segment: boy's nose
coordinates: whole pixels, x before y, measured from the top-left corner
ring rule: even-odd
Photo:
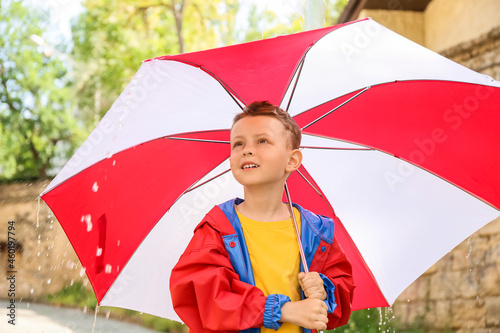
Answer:
[[[243,151],[243,155],[246,156],[250,156],[254,155],[253,147],[251,145],[247,145],[247,147],[246,145]]]

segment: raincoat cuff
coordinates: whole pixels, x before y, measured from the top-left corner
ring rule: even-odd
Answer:
[[[265,307],[263,318],[263,323],[265,328],[277,330],[281,327],[281,322],[277,322],[281,319],[281,307],[287,302],[291,301],[289,297],[285,295],[279,294],[272,294],[267,297]]]
[[[331,280],[327,277],[321,273],[319,273],[319,274],[323,281],[325,290],[327,294],[327,298],[323,301],[327,304],[328,308],[328,313],[333,313],[337,306],[335,302],[335,297],[334,290],[335,292],[335,287]]]

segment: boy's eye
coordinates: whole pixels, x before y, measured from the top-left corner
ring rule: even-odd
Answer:
[[[242,142],[236,142],[233,144],[233,148],[235,148],[242,145]]]
[[[260,139],[259,138],[258,143],[269,143],[269,140],[262,138],[264,139]]]

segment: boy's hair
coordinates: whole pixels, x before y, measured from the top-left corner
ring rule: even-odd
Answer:
[[[300,147],[301,137],[301,130],[297,124],[289,114],[289,113],[267,101],[255,101],[244,108],[242,112],[236,115],[233,120],[233,125],[240,120],[248,116],[269,116],[275,118],[281,122],[284,126],[287,134],[288,139],[288,143],[292,149],[297,149]]]

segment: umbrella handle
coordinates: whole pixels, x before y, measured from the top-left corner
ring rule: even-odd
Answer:
[[[309,271],[302,244],[300,234],[293,210],[292,202],[290,196],[290,195],[287,184],[286,182],[284,188],[288,204],[289,211],[294,225],[294,226],[298,243],[299,247],[299,250],[305,274],[306,273],[310,272]]]

